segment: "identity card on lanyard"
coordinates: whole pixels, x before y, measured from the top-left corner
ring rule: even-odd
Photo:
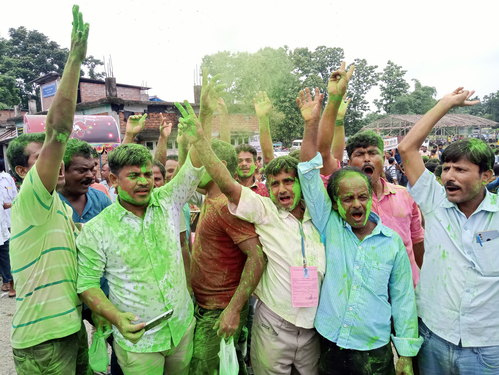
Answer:
[[[290,267],[292,299],[292,303],[293,307],[314,307],[318,306],[319,297],[318,276],[317,267],[307,267],[307,261],[306,263],[303,229],[301,223],[299,223],[300,227],[303,261],[303,267]]]

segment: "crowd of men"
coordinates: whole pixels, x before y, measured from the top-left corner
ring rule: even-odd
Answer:
[[[45,133],[26,133],[11,141],[7,153],[9,164],[22,184],[19,193],[0,177],[4,202],[0,215],[11,208],[11,224],[2,219],[0,255],[3,286],[16,300],[11,339],[16,369],[19,374],[91,374],[84,319],[97,328],[111,327],[111,374],[218,374],[221,367],[219,353],[222,339],[235,347],[240,374],[398,374],[499,374],[499,319],[494,308],[499,302],[499,201],[486,187],[493,183],[494,153],[484,141],[472,138],[460,140],[430,154],[436,155],[441,174],[432,173],[422,158],[428,151],[420,148],[434,126],[452,107],[476,105],[471,93],[461,87],[443,97],[411,130],[394,153],[385,154],[383,138],[371,131],[360,132],[347,140],[348,166],[340,167],[345,145],[344,119],[349,101],[344,97],[355,66],[345,71],[345,63],[329,77],[327,105],[318,89],[301,91],[296,101],[305,123],[302,149],[287,156],[274,157],[269,121],[272,104],[264,91],[257,94],[254,103],[259,122],[262,161],[250,145],[231,146],[227,111],[218,74],[210,80],[204,70],[199,114],[186,102],[176,104],[180,113],[177,157],[167,156],[166,144],[173,125],[162,121],[156,155],[133,140],[145,126],[146,115],[129,116],[123,144],[111,151],[101,172],[102,182],[95,180],[98,169],[90,144],[71,137],[81,63],[85,59],[89,29],[75,5],[69,58],[47,117]],[[190,229],[189,203],[201,208],[193,244]],[[221,118],[221,139],[211,139],[214,110]],[[171,317],[146,332],[145,323],[171,310]]]

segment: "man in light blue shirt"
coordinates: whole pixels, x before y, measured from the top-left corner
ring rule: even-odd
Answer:
[[[410,184],[409,191],[424,214],[426,223],[425,252],[421,275],[416,291],[420,334],[426,339],[417,357],[421,375],[446,374],[499,374],[499,316],[497,312],[499,304],[499,206],[497,195],[489,193],[485,187],[491,178],[494,161],[493,152],[485,142],[472,138],[462,140],[449,145],[442,154],[443,167],[441,176],[442,186],[424,166],[418,152],[419,148],[437,122],[453,107],[474,105],[479,101],[468,101],[475,91],[468,92],[461,87],[447,95],[414,126],[398,147],[406,166],[406,173]]]

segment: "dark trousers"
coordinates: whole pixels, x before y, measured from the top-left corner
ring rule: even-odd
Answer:
[[[395,375],[394,359],[392,349],[390,343],[382,347],[367,351],[362,351],[346,349],[342,349],[333,342],[321,336],[321,353],[319,365],[319,375]]]
[[[9,240],[8,240],[2,245],[0,245],[0,273],[2,277],[3,281],[3,283],[8,283],[13,280],[12,273],[11,275],[11,270],[9,254]]]

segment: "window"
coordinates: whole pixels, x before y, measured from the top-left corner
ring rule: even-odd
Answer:
[[[156,147],[157,143],[158,142],[152,141],[147,141],[145,142],[146,144],[146,148],[151,151],[154,151]]]

